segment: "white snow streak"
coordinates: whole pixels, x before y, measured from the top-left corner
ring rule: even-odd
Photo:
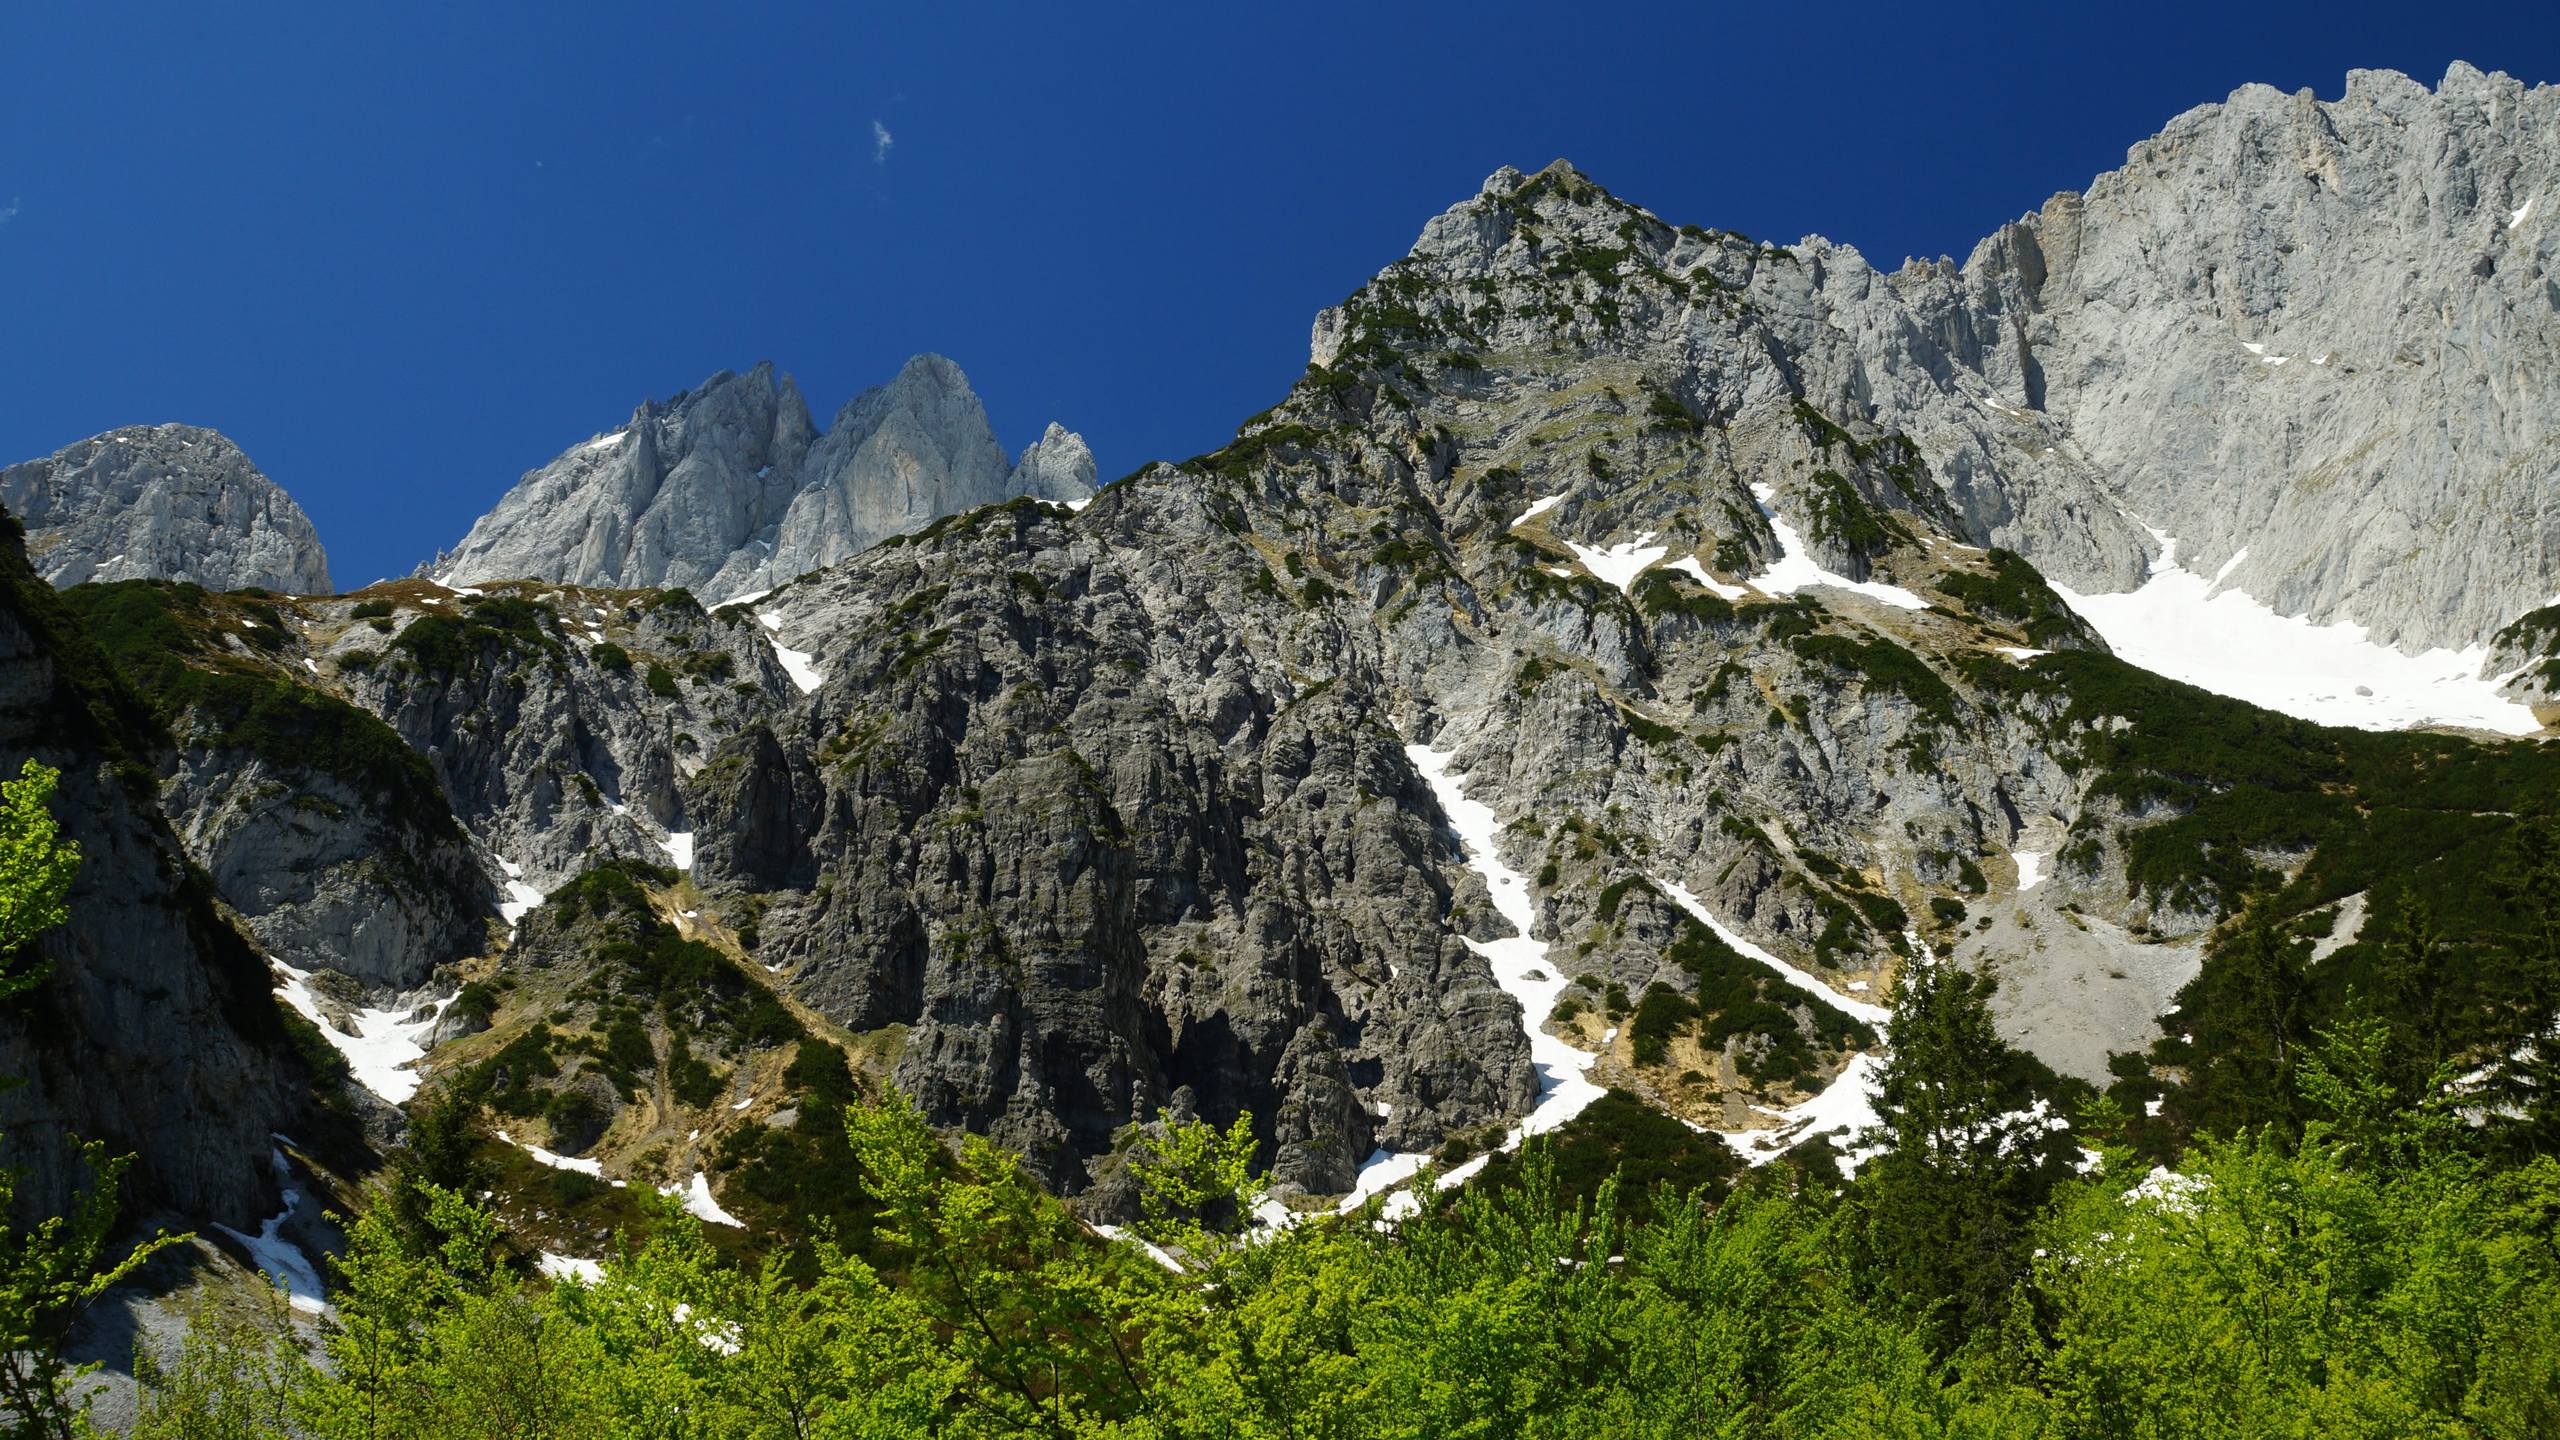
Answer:
[[[515,1140],[505,1129],[496,1132],[499,1139],[523,1151],[537,1163],[558,1170],[580,1173],[602,1179],[602,1167],[600,1159],[564,1156],[532,1144]]]
[[[2511,213],[2506,227],[2511,230],[2523,224],[2532,214],[2538,197],[2530,197],[2521,207]]]
[[[1566,982],[1546,963],[1547,946],[1531,937],[1535,916],[1526,879],[1502,863],[1498,850],[1499,822],[1492,809],[1468,798],[1450,768],[1455,755],[1417,744],[1405,746],[1409,758],[1430,787],[1463,843],[1466,859],[1483,880],[1496,909],[1517,933],[1492,942],[1464,941],[1486,959],[1500,987],[1520,1002],[1539,1086],[1539,1100],[1506,1141],[1504,1149],[1514,1148],[1523,1137],[1556,1129],[1605,1093],[1587,1074],[1596,1057],[1544,1032],[1545,1024]]]
[[[524,914],[542,904],[547,898],[544,892],[522,880],[524,867],[501,856],[494,856],[506,878],[506,889],[510,898],[499,905],[501,919],[512,931]]]
[[[1889,1010],[1869,1002],[1850,999],[1813,974],[1785,962],[1717,919],[1690,890],[1656,875],[1653,882],[1693,917],[1710,929],[1719,939],[1742,955],[1771,969],[1790,985],[1812,995],[1843,1014],[1881,1028],[1889,1021]]]
[[[1560,503],[1565,497],[1560,495],[1537,498],[1512,524],[1512,528],[1528,523]]]
[[[1750,592],[1748,587],[1728,584],[1715,577],[1692,555],[1670,563],[1669,568],[1685,572],[1710,591],[1729,602],[1744,599]]]
[[[777,637],[782,623],[778,617],[758,611],[757,619],[768,632],[769,641],[785,671],[796,687],[805,694],[819,689],[823,677],[814,664],[812,654],[784,646]]]
[[[2177,540],[2154,529],[2163,550],[2140,589],[2112,595],[2082,595],[2056,583],[2055,589],[2126,661],[2208,690],[2315,722],[2376,731],[2442,723],[2522,736],[2541,729],[2529,708],[2497,694],[2500,679],[2479,676],[2487,652],[2481,646],[2408,655],[2369,640],[2367,628],[2347,620],[2319,626],[2305,618],[2283,616],[2239,589],[2223,587],[2175,564]]]
[[[1854,581],[1822,567],[1804,551],[1801,537],[1794,527],[1768,506],[1775,487],[1763,485],[1752,490],[1781,548],[1781,557],[1765,574],[1751,578],[1750,585],[1770,595],[1785,595],[1804,588],[1823,586],[1847,590],[1902,609],[1926,610],[1928,603],[1907,589],[1877,581]]]
[[[1096,1223],[1091,1226],[1094,1232],[1106,1239],[1135,1246],[1169,1271],[1178,1274],[1183,1273],[1183,1267],[1172,1255],[1154,1244],[1130,1233],[1120,1226]]]
[[[663,844],[669,855],[673,867],[680,872],[689,872],[694,862],[695,832],[669,832]]]
[[[1360,1166],[1354,1188],[1337,1204],[1337,1212],[1346,1214],[1357,1209],[1370,1198],[1404,1184],[1416,1174],[1429,1156],[1420,1152],[1389,1152],[1382,1148],[1374,1150]]]
[[[2022,892],[2035,888],[2044,878],[2042,870],[2043,863],[2047,857],[2044,853],[2028,851],[2015,851],[2012,856],[2018,871],[2017,889]]]
[[[217,1222],[216,1227],[247,1249],[263,1273],[286,1294],[291,1309],[317,1315],[326,1309],[323,1289],[316,1266],[299,1246],[282,1236],[282,1227],[296,1216],[302,1197],[298,1187],[279,1183],[283,1209],[262,1223],[260,1232],[254,1237]],[[280,1183],[291,1178],[290,1164],[281,1149],[271,1149],[271,1163]]]
[[[603,1262],[542,1251],[537,1262],[537,1268],[546,1278],[556,1281],[572,1278],[586,1285],[600,1285],[604,1278]]]
[[[600,436],[585,443],[584,449],[592,451],[613,447],[625,438],[624,432],[618,431]]]

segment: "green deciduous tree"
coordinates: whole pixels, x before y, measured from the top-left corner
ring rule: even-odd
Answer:
[[[44,981],[47,968],[26,958],[25,948],[40,935],[68,918],[67,897],[81,859],[78,844],[62,836],[50,806],[59,778],[58,772],[29,758],[15,779],[0,781],[0,1001],[25,992]]]

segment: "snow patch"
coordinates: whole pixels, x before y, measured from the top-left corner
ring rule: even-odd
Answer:
[[[542,1275],[554,1282],[572,1278],[585,1285],[600,1285],[604,1278],[603,1262],[542,1251],[537,1261],[537,1268]]]
[[[625,437],[625,432],[617,431],[597,437],[585,443],[583,449],[592,451],[610,448],[621,442]]]
[[[706,1174],[697,1170],[687,1187],[680,1189],[672,1186],[661,1192],[667,1194],[682,1194],[684,1207],[688,1212],[707,1222],[735,1228],[746,1228],[744,1222],[725,1210],[713,1196]]]
[[[1996,646],[1995,650],[2016,662],[2021,663],[2050,654],[2050,650],[2011,646]]]
[[[1562,494],[1535,499],[1528,507],[1512,524],[1512,528],[1516,528],[1535,519],[1562,502],[1565,497]]]
[[[2529,197],[2521,207],[2511,213],[2508,219],[2506,228],[2511,230],[2523,224],[2532,214],[2538,197]]]
[[[1090,1226],[1095,1233],[1115,1243],[1127,1243],[1137,1247],[1166,1269],[1177,1274],[1183,1273],[1183,1267],[1173,1256],[1158,1246],[1132,1234],[1120,1226],[1097,1223]]]
[[[2523,736],[2542,728],[2529,707],[2498,695],[2499,679],[2480,675],[2486,648],[2438,649],[2412,656],[2371,641],[2366,627],[2347,620],[2319,626],[2305,618],[2283,616],[2245,592],[2176,566],[2176,539],[2154,529],[2163,550],[2142,587],[2113,595],[2083,595],[2057,583],[2053,588],[2125,660],[2165,676],[2313,722],[2378,731],[2441,723]]]
[[[1808,1138],[1827,1135],[1840,1154],[1839,1163],[1844,1173],[1854,1174],[1857,1167],[1882,1152],[1883,1146],[1863,1142],[1867,1133],[1881,1125],[1875,1108],[1885,1061],[1881,1055],[1864,1054],[1853,1057],[1827,1088],[1793,1108],[1771,1113],[1779,1124],[1770,1130],[1720,1132],[1750,1166],[1765,1165]]]
[[[506,887],[509,898],[501,902],[499,909],[502,921],[512,930],[526,913],[544,903],[548,896],[542,890],[520,879],[510,877]]]
[[[663,843],[674,868],[680,872],[689,872],[694,864],[695,832],[674,832],[670,831]]]
[[[1392,1152],[1377,1148],[1360,1166],[1354,1187],[1337,1205],[1337,1212],[1346,1214],[1357,1209],[1372,1197],[1404,1184],[1416,1174],[1429,1157],[1421,1152]]]
[[[1648,544],[1656,532],[1646,531],[1634,541],[1624,542],[1605,551],[1596,550],[1571,541],[1563,541],[1590,573],[1624,592],[1630,592],[1635,577],[1668,553],[1669,546]]]
[[[506,1129],[495,1132],[500,1140],[521,1150],[537,1163],[553,1169],[584,1174],[599,1179],[603,1178],[601,1161],[594,1158],[563,1156],[540,1146],[514,1140]]]
[[[1751,578],[1750,585],[1772,596],[1790,594],[1801,589],[1818,586],[1848,590],[1896,607],[1912,610],[1926,610],[1928,603],[1907,589],[1877,581],[1854,581],[1823,568],[1805,552],[1799,532],[1768,506],[1775,487],[1761,484],[1752,491],[1781,548],[1781,557],[1765,574]]]
[[[2042,867],[2047,855],[2043,853],[2030,851],[2015,851],[2012,856],[2018,871],[2017,890],[2022,893],[2035,888],[2044,878]]]
[[[780,618],[764,612],[757,612],[757,620],[769,633],[769,643],[793,684],[803,693],[810,693],[819,688],[823,677],[815,665],[812,654],[783,646],[778,637],[782,623]]]
[[[1742,955],[1773,970],[1790,985],[1808,993],[1842,1013],[1881,1028],[1890,1020],[1889,1010],[1869,1002],[1850,999],[1813,974],[1786,963],[1719,920],[1686,888],[1657,876],[1652,881],[1689,914],[1710,929],[1719,939]]]

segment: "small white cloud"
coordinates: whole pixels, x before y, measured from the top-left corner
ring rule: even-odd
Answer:
[[[874,157],[875,165],[884,165],[894,143],[892,134],[879,120],[875,119],[870,123],[874,144]]]
[[[0,228],[5,228],[16,219],[21,210],[21,198],[13,195],[4,207],[0,207]]]

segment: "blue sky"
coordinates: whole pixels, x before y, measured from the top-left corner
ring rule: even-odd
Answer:
[[[0,6],[0,461],[34,456],[114,425],[179,419],[224,429],[312,512],[344,586],[407,570],[456,537],[521,473],[656,396],[768,357],[797,377],[821,419],[920,349],[949,353],[970,373],[1010,449],[1055,417],[1089,436],[1107,476],[1215,447],[1300,371],[1310,318],[1405,250],[1423,222],[1505,162],[1532,169],[1559,155],[1662,216],[1783,240],[1822,232],[1879,260],[1965,251],[1988,228],[2088,179],[2173,115],[2253,80],[2335,96],[2349,67],[2398,67],[2432,84],[2455,57],[2537,82],[2560,81],[2560,7],[2384,3],[2099,6],[1617,5],[962,6],[565,4],[123,4]]]

